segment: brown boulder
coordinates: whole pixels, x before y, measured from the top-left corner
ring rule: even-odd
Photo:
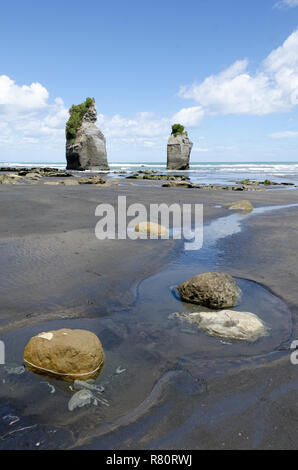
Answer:
[[[214,309],[220,309],[234,307],[239,297],[240,297],[241,291],[236,282],[229,274],[212,272],[210,273],[204,273],[196,276],[182,283],[178,286],[178,290],[181,297],[184,301],[202,305]]]
[[[135,225],[135,232],[140,232],[145,233],[156,236],[168,236],[169,232],[167,228],[156,223],[150,222],[141,222]]]
[[[99,373],[103,366],[104,360],[104,352],[100,341],[96,335],[89,331],[85,330],[59,329],[54,331],[44,332],[30,339],[24,351],[24,360],[25,364],[31,371],[56,377],[68,381],[72,381],[76,379],[85,380],[96,377]]]

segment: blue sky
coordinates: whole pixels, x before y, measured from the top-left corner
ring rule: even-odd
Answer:
[[[95,97],[98,114],[98,125],[107,138],[109,161],[165,161],[167,140],[172,122],[180,122],[185,125],[194,144],[191,161],[298,161],[298,0],[152,0],[148,2],[140,0],[84,0],[64,0],[47,2],[38,0],[2,0],[0,10],[0,161],[13,162],[30,161],[65,162],[64,129],[69,107],[84,100],[88,96]]]

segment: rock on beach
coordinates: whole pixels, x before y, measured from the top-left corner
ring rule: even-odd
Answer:
[[[156,223],[150,222],[139,222],[135,227],[135,232],[139,232],[146,233],[151,235],[160,236],[168,236],[169,232],[167,228]]]
[[[231,340],[246,341],[255,341],[260,337],[265,336],[267,333],[265,325],[259,317],[253,313],[230,310],[220,310],[222,311],[210,312],[200,312],[188,314],[189,313],[175,314],[180,318],[196,324],[202,331],[204,331],[210,335]]]
[[[189,169],[189,165],[190,155],[193,145],[189,138],[186,129],[180,134],[171,134],[168,140],[167,149],[167,169],[172,170],[185,170]]]
[[[106,141],[103,134],[95,124],[97,117],[97,113],[93,99],[92,104],[86,112],[78,129],[74,139],[68,138],[66,142],[66,148],[67,170],[109,170],[107,159]]]
[[[225,273],[209,272],[211,273],[205,273],[195,276],[179,285],[178,290],[182,300],[192,303],[202,305],[209,308],[218,309],[227,308],[235,306],[241,294],[241,291],[233,277]]]
[[[28,369],[34,372],[57,377],[67,381],[74,381],[75,379],[86,380],[97,377],[104,363],[104,352],[99,338],[93,333],[87,330],[60,329],[41,333],[31,338],[25,348],[24,353],[24,362]]]

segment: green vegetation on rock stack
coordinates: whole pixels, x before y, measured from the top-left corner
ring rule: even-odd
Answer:
[[[176,124],[172,125],[172,134],[175,136],[180,134],[181,135],[184,131],[185,129],[183,125],[179,124]]]
[[[67,140],[71,140],[73,144],[74,143],[78,130],[82,122],[84,116],[90,107],[95,102],[94,98],[87,98],[84,102],[78,105],[73,105],[69,110],[70,116],[68,121],[66,125],[66,136]]]

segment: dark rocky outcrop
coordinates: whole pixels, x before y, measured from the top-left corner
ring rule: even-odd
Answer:
[[[109,170],[107,159],[106,142],[105,137],[95,124],[97,117],[97,113],[94,100],[91,100],[91,104],[82,108],[79,107],[85,105],[87,101],[81,105],[73,106],[70,110],[70,119],[67,124],[66,131],[66,149],[67,169],[72,170],[87,170],[104,171]],[[76,119],[75,124],[72,128],[72,133],[69,132],[69,123],[72,117],[72,113],[78,108],[80,110],[81,116],[77,112],[78,119]]]
[[[162,184],[162,187],[174,187],[191,188],[195,188],[196,186],[196,185],[190,182],[186,181],[170,181],[170,182]]]
[[[28,176],[28,175],[33,173],[35,174],[39,174],[40,176],[53,177],[68,177],[72,176],[72,174],[62,170],[60,170],[53,168],[47,168],[49,167],[43,168],[38,167],[36,168],[27,169],[25,168],[18,170],[18,175],[21,176]]]
[[[190,140],[188,136],[187,132],[183,127],[183,131],[179,133],[172,133],[168,139],[167,150],[167,169],[172,170],[188,170],[189,166],[190,155],[193,144]]]
[[[130,174],[130,175],[125,178],[128,179],[135,179],[154,180],[158,180],[177,181],[188,181],[191,179],[190,178],[184,175],[166,174],[156,174],[156,172],[147,172],[138,171],[140,172]]]
[[[238,184],[249,186],[255,186],[253,185],[259,186],[257,185],[270,186],[295,186],[295,183],[289,182],[275,182],[268,179],[266,179],[262,181],[251,180],[248,178],[243,180],[237,181],[235,182]]]

